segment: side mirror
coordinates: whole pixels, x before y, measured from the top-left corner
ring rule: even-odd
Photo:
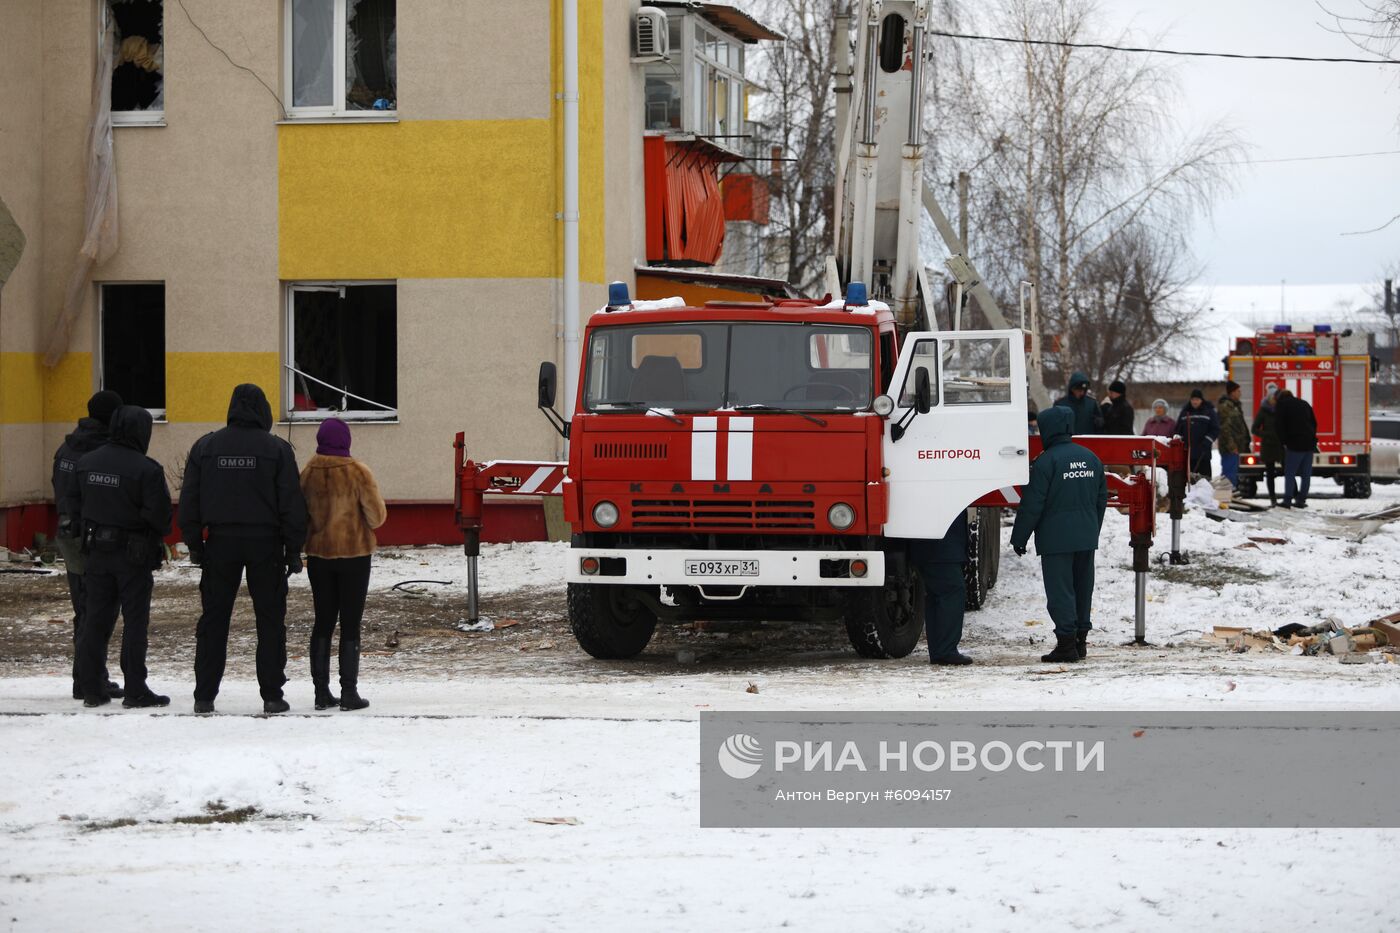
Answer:
[[[537,404],[560,435],[567,439],[569,435],[569,424],[554,409],[557,392],[557,369],[554,363],[546,361],[541,363],[539,371],[537,389]]]
[[[921,367],[915,371],[915,407],[919,414],[926,414],[931,410],[933,402],[932,388],[928,370]]]
[[[552,409],[555,404],[557,392],[557,369],[555,363],[546,361],[541,363],[538,378],[538,407],[542,409]]]

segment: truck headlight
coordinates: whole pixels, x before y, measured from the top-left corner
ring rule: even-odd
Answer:
[[[891,397],[887,395],[880,395],[874,401],[872,407],[875,413],[881,417],[887,417],[894,411],[894,403]]]
[[[855,509],[848,504],[838,502],[829,508],[827,515],[830,525],[839,530],[845,530],[854,524],[856,517]]]
[[[598,526],[606,528],[614,526],[618,522],[620,515],[618,507],[609,501],[600,501],[594,508],[592,513],[594,521]]]

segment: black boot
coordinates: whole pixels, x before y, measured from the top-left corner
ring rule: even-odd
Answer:
[[[1057,663],[1078,662],[1080,658],[1076,636],[1072,635],[1056,635],[1056,646],[1051,652],[1042,656],[1041,661],[1048,663]]]
[[[169,696],[156,694],[147,688],[144,692],[125,696],[122,704],[124,708],[153,708],[169,706],[170,701]]]
[[[264,714],[273,715],[288,712],[290,708],[289,703],[284,699],[264,699]]]
[[[1087,632],[1078,632],[1076,638],[1076,643],[1078,658],[1082,660],[1087,658]]]
[[[340,700],[329,691],[330,663],[330,637],[313,637],[310,642],[309,653],[310,668],[315,694],[314,709],[323,710],[337,706]]]
[[[339,672],[342,691],[339,703],[341,710],[359,710],[368,706],[369,702],[359,696],[357,690],[360,656],[360,643],[356,641],[346,641],[342,636],[339,653]]]

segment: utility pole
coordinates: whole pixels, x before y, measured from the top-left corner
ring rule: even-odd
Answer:
[[[959,239],[965,250],[969,251],[965,258],[970,258],[970,251],[968,241],[968,205],[970,181],[970,174],[964,171],[958,173],[957,187],[959,226]]]

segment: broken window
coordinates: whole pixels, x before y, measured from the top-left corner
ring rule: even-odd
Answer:
[[[101,388],[116,391],[126,404],[144,406],[157,420],[165,418],[166,401],[165,368],[165,283],[141,283],[137,284],[102,284],[99,288],[100,352],[99,367]]]
[[[164,110],[163,0],[107,0],[102,12],[107,19],[102,25],[114,33],[115,52],[111,84],[111,109],[117,122],[160,118]]]
[[[396,285],[392,283],[296,285],[289,287],[288,363],[285,372],[285,406],[292,420],[315,420],[332,416],[361,420],[394,420],[397,416],[397,334]]]
[[[288,0],[287,41],[289,49],[291,102],[290,113],[295,116],[320,116],[396,110],[396,0]]]

